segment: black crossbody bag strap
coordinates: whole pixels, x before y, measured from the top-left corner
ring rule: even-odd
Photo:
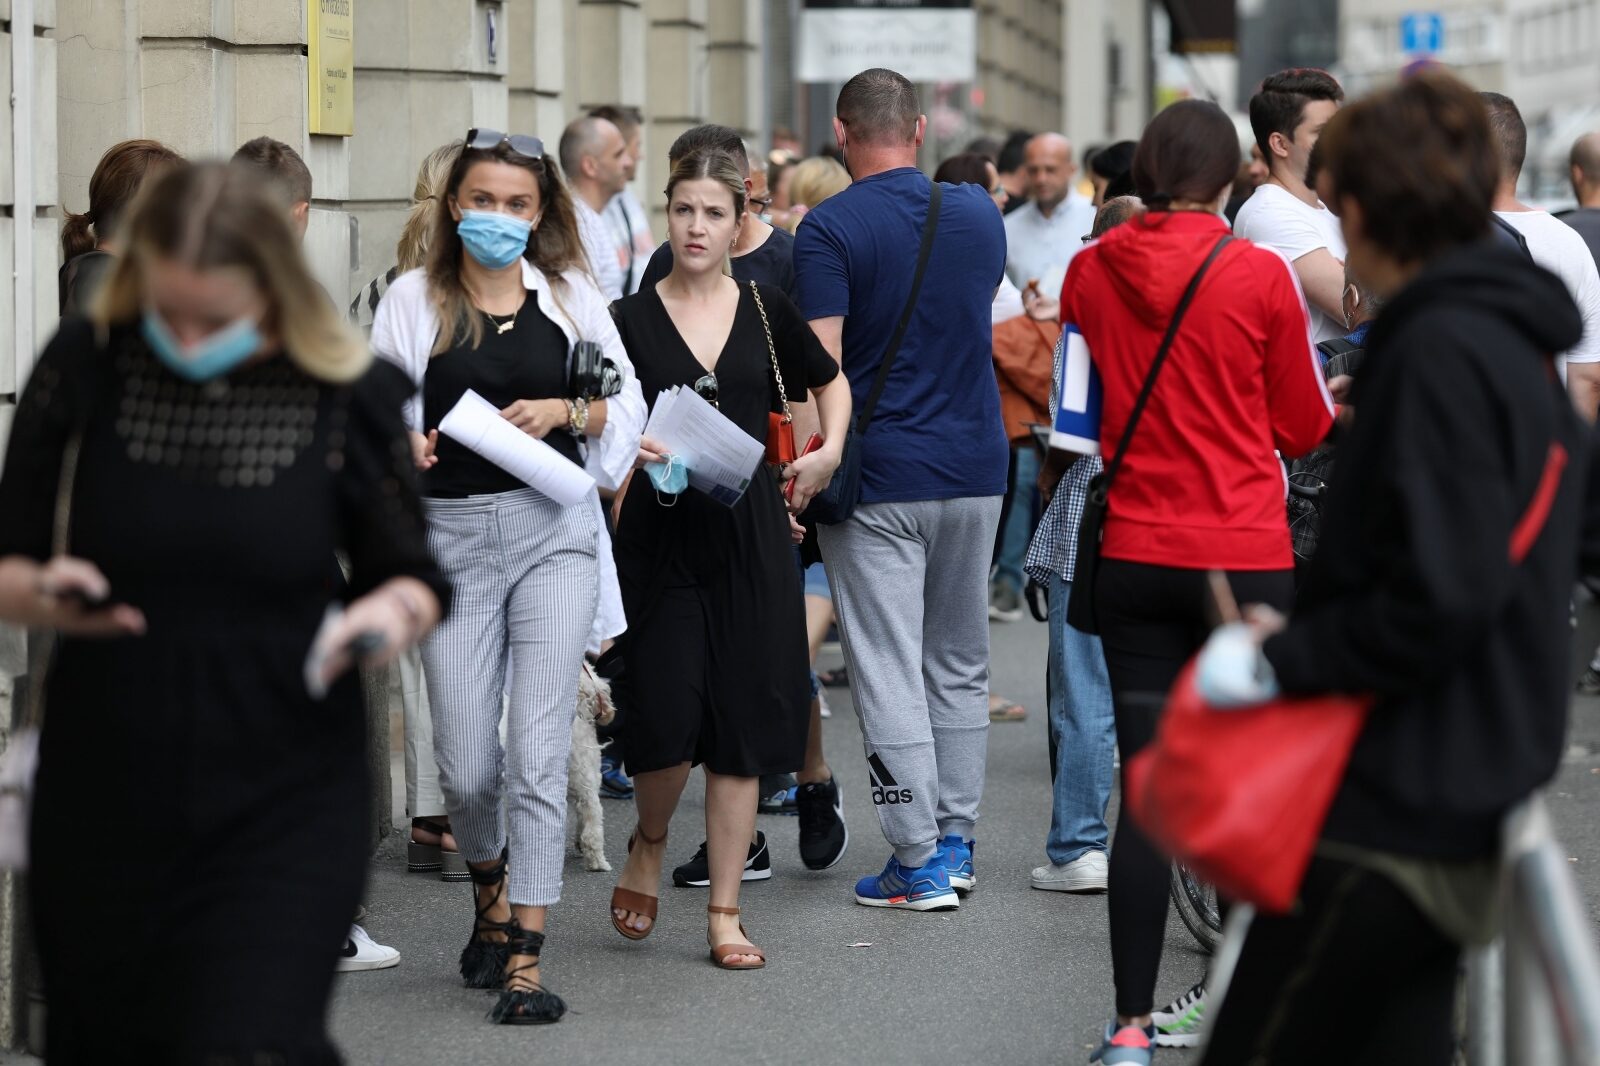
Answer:
[[[1100,489],[1102,494],[1108,492],[1123,462],[1135,430],[1152,393],[1159,374],[1169,353],[1183,319],[1205,275],[1226,246],[1235,238],[1226,234],[1216,243],[1187,286],[1174,312],[1122,434],[1115,454],[1106,466]]]
[[[887,347],[873,386],[859,414],[856,426],[856,434],[864,436],[887,383],[888,377],[914,312],[931,253],[938,224],[942,200],[942,186],[934,181],[931,185],[929,212],[921,233],[921,243],[910,292],[895,330]]]

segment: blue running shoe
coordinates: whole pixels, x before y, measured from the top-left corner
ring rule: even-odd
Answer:
[[[1103,1044],[1091,1057],[1089,1061],[1104,1066],[1151,1066],[1156,1047],[1157,1031],[1154,1025],[1141,1028],[1130,1025],[1118,1028],[1114,1021],[1107,1023]]]
[[[959,894],[965,894],[971,892],[975,884],[974,859],[975,841],[967,841],[956,835],[948,835],[939,840],[940,858],[946,867],[952,888]]]
[[[632,798],[634,794],[634,785],[624,772],[620,762],[602,753],[600,764],[600,794],[601,798],[623,800]]]
[[[922,868],[912,869],[904,866],[892,855],[882,873],[865,877],[857,882],[855,899],[858,903],[867,906],[918,911],[951,910],[960,906],[941,856],[937,856]]]

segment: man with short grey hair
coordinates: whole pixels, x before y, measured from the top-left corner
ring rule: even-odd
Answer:
[[[1578,208],[1559,217],[1583,237],[1597,263],[1600,264],[1600,130],[1580,136],[1575,142],[1570,153],[1570,177]]]
[[[983,789],[988,725],[987,570],[1006,482],[1007,448],[992,360],[991,302],[1004,273],[1005,239],[1000,214],[981,185],[933,185],[915,165],[927,125],[912,84],[895,71],[874,68],[852,78],[839,94],[833,131],[853,184],[811,210],[797,230],[794,257],[801,310],[847,376],[858,412],[873,389],[886,356],[894,358],[860,445],[861,499],[848,520],[818,528],[867,751],[872,800],[893,853],[883,871],[858,881],[855,898],[862,905],[922,911],[952,909],[974,881],[972,839]],[[919,291],[912,295],[929,214],[935,226]]]
[[[625,187],[634,163],[623,135],[614,123],[599,117],[587,116],[570,123],[562,135],[559,148],[561,165],[572,193],[582,241],[601,292],[609,300],[616,301],[624,295],[624,262],[619,256],[616,243],[599,215]]]

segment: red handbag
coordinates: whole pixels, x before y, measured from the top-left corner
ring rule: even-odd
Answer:
[[[749,285],[762,321],[777,391],[782,408],[782,413],[769,413],[765,461],[770,465],[783,466],[795,461],[798,457],[793,428],[793,421],[765,309],[756,282],[752,280]]]
[[[1195,661],[1189,661],[1171,690],[1153,743],[1128,761],[1124,771],[1125,800],[1131,813],[1158,848],[1184,863],[1225,897],[1274,913],[1285,913],[1294,902],[1317,841],[1375,697],[1339,695],[1282,698],[1252,708],[1218,711],[1205,704],[1194,684]],[[1552,442],[1535,496],[1513,529],[1507,554],[1515,566],[1529,554],[1549,515],[1568,458],[1565,447]]]

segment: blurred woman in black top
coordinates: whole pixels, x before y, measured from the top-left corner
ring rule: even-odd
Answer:
[[[69,319],[41,357],[19,406],[0,484],[0,621],[59,630],[62,640],[49,678],[33,822],[33,915],[49,1003],[47,1041],[52,1063],[336,1063],[324,1020],[336,955],[360,898],[369,848],[366,725],[350,646],[362,636],[368,665],[388,663],[430,629],[449,602],[449,590],[426,548],[404,431],[358,337],[340,322],[307,271],[281,212],[247,173],[216,165],[167,171],[137,207],[93,323]],[[112,882],[88,859],[109,818],[133,797],[160,816],[158,839],[118,848]],[[334,563],[336,550],[350,560],[348,586]],[[341,604],[343,617],[324,629],[325,612]]]

